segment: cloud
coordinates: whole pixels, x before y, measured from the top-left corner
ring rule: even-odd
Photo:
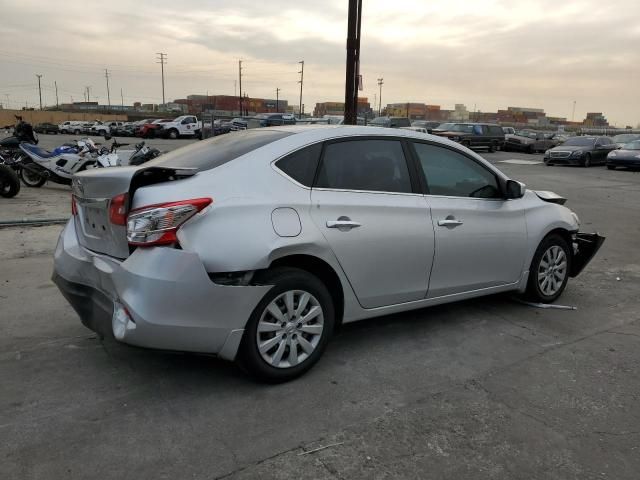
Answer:
[[[346,23],[346,2],[342,0],[293,2],[280,0],[266,2],[193,0],[187,4],[166,0],[130,2],[115,0],[106,3],[74,1],[52,2],[25,0],[4,5],[0,37],[20,41],[20,48],[0,47],[0,60],[6,63],[0,81],[0,95],[4,85],[32,85],[38,72],[49,86],[54,79],[79,96],[87,84],[104,100],[103,68],[111,68],[114,88],[122,87],[128,100],[159,101],[160,91],[155,52],[168,52],[167,91],[169,98],[200,92],[232,93],[239,57],[244,61],[243,89],[253,96],[272,96],[277,86],[294,103],[298,96],[298,60],[305,60],[305,103],[309,106],[318,101],[343,99]],[[633,91],[638,82],[640,28],[636,25],[640,4],[635,0],[617,0],[604,3],[598,0],[576,0],[562,4],[554,0],[429,0],[364,0],[361,65],[367,97],[377,92],[376,77],[385,77],[384,102],[423,101],[451,108],[453,103],[462,102],[486,111],[513,105],[543,107],[551,114],[569,115],[573,100],[577,100],[577,117],[588,111],[601,111],[621,123],[637,123],[640,101]],[[34,103],[36,92],[13,88],[5,92]]]

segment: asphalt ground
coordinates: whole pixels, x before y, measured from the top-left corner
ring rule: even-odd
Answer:
[[[567,205],[579,214],[584,231],[598,231],[608,238],[598,255],[580,276],[572,280],[558,303],[578,310],[539,309],[518,303],[509,295],[499,295],[369,320],[345,326],[334,338],[321,361],[304,377],[283,385],[267,386],[253,382],[232,364],[208,357],[143,350],[100,339],[85,328],[51,282],[52,250],[61,227],[0,228],[0,479],[210,479],[297,478],[330,479],[638,479],[640,468],[640,278],[640,176],[636,172],[543,166],[541,156],[499,152],[484,155],[509,175],[535,189],[551,190],[568,198]],[[40,189],[23,188],[16,199],[0,199],[2,218],[60,216],[70,212],[68,187],[47,185]],[[63,136],[41,136],[45,148],[63,142]],[[171,147],[189,142],[164,141]]]

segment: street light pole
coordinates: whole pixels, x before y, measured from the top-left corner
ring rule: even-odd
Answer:
[[[36,74],[36,76],[38,79],[39,98],[40,110],[42,110],[42,103],[41,84],[41,77],[44,75],[40,74]]]
[[[301,74],[300,80],[297,82],[300,84],[300,88],[299,109],[299,117],[297,118],[301,118],[302,112],[302,97],[303,87],[304,67],[304,60],[299,62],[297,62],[301,64],[301,72],[297,72]]]
[[[279,91],[281,90],[280,88],[276,88],[276,113],[279,113]]]
[[[383,78],[378,78],[377,80],[379,88],[379,93],[378,102],[379,100],[378,116],[381,116],[382,95],[382,87],[384,83]]]

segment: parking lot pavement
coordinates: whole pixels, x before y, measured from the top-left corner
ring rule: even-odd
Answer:
[[[304,377],[288,384],[269,386],[254,383],[233,365],[208,357],[148,351],[101,340],[84,328],[50,281],[54,232],[30,229],[31,239],[41,239],[40,248],[3,257],[0,272],[0,385],[0,478],[40,479],[217,478],[242,479],[265,478],[366,479],[374,478],[493,479],[637,479],[640,468],[640,254],[636,243],[640,233],[640,176],[634,172],[546,166],[537,163],[503,163],[511,159],[537,160],[540,156],[499,152],[485,156],[508,174],[535,189],[551,190],[569,198],[567,205],[579,214],[585,231],[599,231],[608,237],[600,252],[582,275],[572,281],[558,303],[578,307],[576,311],[532,308],[501,295],[380,318],[346,326],[337,334],[320,363]]]

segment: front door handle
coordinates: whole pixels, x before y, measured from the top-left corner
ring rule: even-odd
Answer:
[[[463,223],[462,221],[451,218],[446,218],[448,219],[440,220],[438,221],[438,225],[441,226],[450,227],[454,227],[462,225]]]
[[[360,227],[361,225],[360,223],[349,220],[337,220],[333,221],[327,221],[326,224],[327,228],[349,229],[354,228]]]

